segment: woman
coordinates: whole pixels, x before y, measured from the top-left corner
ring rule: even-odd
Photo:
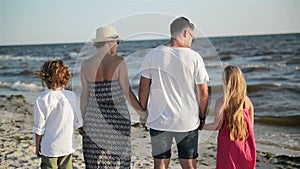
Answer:
[[[96,39],[93,40],[95,46],[99,51],[96,55],[84,61],[81,68],[81,81],[82,85],[81,102],[81,111],[84,118],[83,135],[83,151],[86,167],[87,168],[130,168],[131,156],[131,150],[130,127],[131,124],[130,117],[126,103],[125,96],[133,107],[140,115],[141,122],[144,123],[146,120],[147,114],[140,105],[130,87],[127,73],[128,71],[127,65],[124,59],[116,56],[116,50],[119,43],[121,41],[115,28],[111,26],[104,26],[96,30]]]
[[[224,69],[223,78],[224,88],[224,92],[225,96],[216,100],[215,109],[215,119],[213,123],[203,125],[205,130],[219,130],[217,148],[217,157],[216,168],[219,169],[223,168],[238,169],[254,169],[256,164],[256,146],[253,126],[254,124],[254,110],[253,105],[246,93],[247,92],[247,88],[245,80],[243,74],[239,68],[235,66],[228,66]]]

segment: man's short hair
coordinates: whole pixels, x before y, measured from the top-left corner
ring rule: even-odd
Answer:
[[[185,29],[188,28],[192,28],[190,29],[194,30],[194,24],[190,22],[187,18],[183,17],[180,17],[176,19],[171,23],[170,27],[170,31],[172,38],[174,38]]]

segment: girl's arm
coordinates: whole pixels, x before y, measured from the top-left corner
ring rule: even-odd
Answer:
[[[223,108],[222,110],[223,102],[223,98],[220,98],[216,100],[215,105],[215,116],[214,121],[213,123],[205,124],[203,128],[205,130],[219,130],[221,127],[222,126],[224,117],[223,116]]]
[[[79,132],[82,136],[83,132],[83,121],[81,112],[79,104],[77,98],[76,94],[73,92],[74,97],[73,95],[72,99],[73,97],[73,103],[72,107],[73,105],[74,115],[74,129],[78,129]]]
[[[254,107],[249,97],[247,96],[246,95],[248,102],[249,107],[250,105],[249,110],[250,116],[252,123],[253,128],[254,126]]]

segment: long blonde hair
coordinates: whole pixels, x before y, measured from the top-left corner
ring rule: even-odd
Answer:
[[[245,79],[241,70],[236,66],[227,66],[224,70],[224,75],[223,73],[224,81],[225,93],[223,109],[224,113],[228,113],[226,114],[228,121],[228,127],[230,134],[230,140],[243,140],[247,138],[248,136],[247,124],[244,118],[243,107],[244,102],[247,90]]]

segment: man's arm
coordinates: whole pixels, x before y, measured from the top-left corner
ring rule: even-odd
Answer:
[[[199,128],[201,131],[205,123],[206,113],[208,105],[208,87],[207,83],[205,83],[196,85],[197,87],[197,92],[199,108],[199,112],[200,124]]]
[[[143,109],[145,110],[147,109],[147,105],[149,96],[151,83],[151,79],[147,79],[147,78],[141,76],[140,81],[138,94],[140,103]],[[146,120],[144,119],[140,119],[140,120],[142,123],[143,127],[147,130],[148,130],[145,124],[146,122]]]
[[[142,76],[141,75],[139,87],[138,97],[139,95],[139,100],[143,109],[146,109],[147,107],[148,100],[149,96],[151,83],[151,79],[146,78]]]

